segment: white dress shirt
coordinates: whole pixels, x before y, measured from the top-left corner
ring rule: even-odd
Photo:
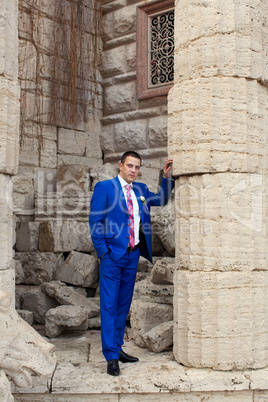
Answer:
[[[140,218],[140,214],[138,202],[134,190],[133,192],[132,183],[128,183],[119,175],[118,174],[118,178],[122,187],[126,202],[127,204],[127,191],[125,186],[128,185],[130,185],[130,192],[132,200],[133,206],[134,226],[135,244],[136,246],[139,242],[139,232]]]

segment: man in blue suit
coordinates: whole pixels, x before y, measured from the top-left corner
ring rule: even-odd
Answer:
[[[139,173],[141,165],[141,158],[139,154],[133,151],[123,153],[119,167],[120,172],[114,179],[98,182],[95,187],[91,202],[89,221],[91,237],[100,262],[100,293],[102,350],[107,362],[107,373],[116,376],[120,373],[118,360],[124,363],[138,361],[138,358],[130,356],[122,350],[123,341],[127,316],[130,308],[135,282],[138,263],[140,255],[152,262],[152,246],[150,212],[151,206],[161,206],[167,203],[171,192],[174,186],[174,181],[169,178],[172,163],[172,159],[167,159],[164,166],[164,171],[159,194],[151,193],[146,185],[135,181]]]

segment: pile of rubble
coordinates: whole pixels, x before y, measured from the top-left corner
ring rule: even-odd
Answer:
[[[133,339],[136,344],[141,347],[146,347],[150,350],[157,353],[166,349],[173,344],[173,276],[175,264],[174,258],[167,257],[157,258],[150,273],[149,277],[138,282],[135,287],[134,298],[131,307],[130,319]]]
[[[99,263],[90,237],[88,221],[90,202],[94,187],[98,181],[115,177],[118,169],[108,163],[93,169],[80,165],[68,165],[60,166],[53,178],[49,177],[50,183],[46,183],[47,177],[37,171],[35,190],[35,211],[34,220],[18,219],[16,231],[15,257],[16,275],[16,308],[21,316],[30,324],[36,323],[45,325],[45,332],[48,337],[55,337],[65,330],[100,329],[100,305],[98,287],[98,273]],[[174,227],[171,203],[163,208],[155,208],[152,215],[153,237],[153,252],[156,263],[152,269],[150,263],[142,258],[139,263],[136,288],[133,305],[131,323],[134,329],[135,341],[142,346],[149,346],[150,333],[145,343],[144,330],[150,331],[154,326],[153,315],[148,311],[149,305],[153,309],[157,324],[172,320],[172,285],[166,286],[169,292],[159,285],[159,264],[162,260],[161,270],[165,264],[171,267],[174,254]],[[171,268],[169,273],[167,268],[164,281],[171,281]],[[158,317],[161,309],[165,311],[162,318]],[[145,318],[146,314],[151,314],[150,321]],[[160,291],[158,295],[152,286],[156,287]],[[140,311],[144,307],[144,311],[139,319]],[[152,285],[149,278],[158,285]],[[141,323],[148,320],[146,325]]]

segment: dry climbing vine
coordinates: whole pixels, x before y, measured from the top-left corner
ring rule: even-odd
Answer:
[[[94,108],[95,94],[97,91],[97,72],[100,67],[100,32],[101,22],[102,2],[98,0],[71,0],[68,12],[63,1],[55,1],[55,13],[56,22],[54,26],[54,38],[55,54],[54,63],[52,71],[52,101],[51,122],[54,124],[61,124],[62,116],[67,117],[70,123],[76,124],[82,121],[86,122],[90,111],[89,106]]]
[[[102,0],[56,0],[52,3],[46,0],[19,0],[20,21],[19,26],[20,49],[19,54],[19,78],[21,82],[21,139],[29,127],[37,132],[42,141],[43,123],[64,126],[76,126],[82,122],[86,122],[89,114],[94,110],[96,95],[98,88],[97,76],[101,61],[101,42],[100,38],[101,28]],[[28,122],[32,123],[27,126]]]

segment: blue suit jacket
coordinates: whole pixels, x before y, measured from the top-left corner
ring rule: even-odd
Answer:
[[[89,219],[90,231],[93,244],[99,258],[109,250],[112,259],[117,260],[123,256],[129,244],[129,234],[130,228],[128,211],[123,189],[117,176],[114,179],[98,182],[95,187],[91,202]],[[141,255],[152,262],[152,243],[150,213],[151,206],[162,206],[167,204],[171,192],[174,186],[174,181],[166,179],[163,176],[160,190],[158,194],[151,192],[145,184],[137,182],[133,182],[133,189],[137,198],[140,212],[140,244],[139,246]]]

